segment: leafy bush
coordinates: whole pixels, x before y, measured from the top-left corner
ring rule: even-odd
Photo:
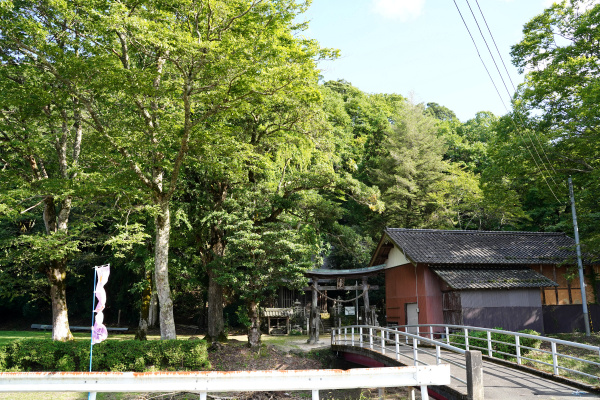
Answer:
[[[493,357],[504,359],[511,359],[516,357],[516,341],[513,335],[492,332],[491,334]],[[487,333],[484,331],[469,331],[469,348],[474,349],[481,350],[485,356],[487,353]],[[526,355],[530,350],[522,346],[538,349],[542,341],[538,339],[520,337],[521,355]],[[461,336],[462,331],[451,337],[451,344],[457,347],[466,348],[464,336]],[[517,332],[532,335],[541,335],[536,330],[526,329]],[[502,330],[504,329],[496,326],[495,330]],[[506,354],[499,354],[501,353],[508,353]]]
[[[7,354],[6,347],[2,346],[0,346],[0,371],[4,371],[6,368],[6,364]]]
[[[109,340],[93,346],[92,371],[134,371],[141,372],[153,370],[200,370],[210,368],[208,358],[206,341],[179,341],[175,340],[153,341],[138,341],[134,340],[122,341]],[[82,341],[60,342],[44,339],[23,339],[0,347],[0,371],[89,371],[89,363],[90,343]]]

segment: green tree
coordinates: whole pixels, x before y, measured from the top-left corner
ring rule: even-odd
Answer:
[[[303,27],[295,24],[294,17],[306,8],[306,4],[290,0],[259,1],[229,0],[211,4],[202,2],[149,2],[144,5],[98,1],[84,4],[64,0],[56,2],[2,2],[1,43],[6,62],[29,65],[51,75],[61,83],[66,93],[76,98],[85,110],[81,118],[118,154],[111,159],[118,165],[131,168],[137,180],[133,186],[141,185],[154,207],[155,222],[154,256],[156,284],[160,305],[161,338],[166,339],[176,338],[168,273],[169,240],[171,223],[170,204],[178,184],[181,169],[190,146],[207,144],[203,125],[225,110],[230,112],[243,102],[271,95],[315,74],[315,59],[330,54],[319,48],[316,42],[294,36],[296,30]],[[82,49],[82,54],[75,54],[74,49]]]
[[[434,102],[426,103],[425,113],[441,121],[458,121],[458,118],[454,112],[446,107]]]
[[[600,65],[598,61],[600,54],[597,44],[600,39],[600,33],[597,28],[600,18],[600,4],[586,0],[564,0],[558,2],[530,21],[523,28],[524,39],[512,48],[513,63],[518,67],[521,73],[526,72],[526,80],[519,90],[518,101],[520,108],[529,111],[539,111],[539,117],[534,119],[539,128],[553,130],[555,135],[564,141],[571,142],[579,139],[587,146],[597,148],[598,128],[598,114],[597,99],[600,88]]]
[[[495,137],[494,126],[498,118],[489,112],[478,112],[474,118],[462,123],[457,120],[440,121],[438,124],[439,135],[446,141],[447,149],[444,158],[454,163],[463,164],[468,170],[477,174],[482,172],[487,164],[487,148],[490,142]]]
[[[498,146],[505,154],[507,150],[518,152],[511,158],[520,159],[520,163],[512,166],[505,164],[513,181],[522,182],[520,199],[530,218],[530,222],[524,222],[524,228],[533,229],[537,226],[553,230],[570,230],[571,226],[568,206],[568,191],[565,183],[569,174],[573,175],[582,237],[597,238],[598,215],[599,172],[598,165],[600,144],[598,140],[600,112],[597,105],[600,88],[600,71],[598,43],[600,36],[597,26],[600,21],[600,5],[595,2],[579,0],[556,3],[527,23],[523,29],[524,39],[512,48],[513,63],[526,75],[525,81],[519,88],[515,101],[514,124],[519,127],[505,127],[509,141]]]
[[[84,134],[81,106],[77,100],[60,92],[52,94],[53,90],[61,86],[61,82],[24,63],[9,63],[4,55],[0,54],[4,62],[0,74],[0,147],[3,153],[0,186],[0,214],[9,228],[2,239],[2,246],[7,255],[0,260],[5,267],[1,272],[3,285],[11,285],[14,290],[3,290],[4,295],[19,296],[13,288],[27,286],[30,282],[15,282],[21,273],[26,273],[40,291],[37,273],[46,275],[49,290],[49,298],[52,310],[53,340],[72,340],[68,319],[66,289],[66,279],[69,260],[81,250],[84,240],[81,234],[90,228],[92,219],[78,218],[73,223],[73,210],[83,204],[99,181],[87,168],[96,161],[87,157],[82,161],[82,145]],[[36,228],[36,222],[43,224],[43,229]],[[31,215],[41,210],[40,218]]]
[[[246,306],[246,313],[248,317],[248,342],[251,347],[260,345],[260,320],[259,307],[264,301],[272,299],[280,286],[299,289],[306,283],[303,273],[309,268],[319,264],[320,243],[313,226],[293,218],[282,218],[276,223],[257,223],[251,213],[259,211],[246,206],[243,213],[231,214],[232,224],[225,227],[233,232],[228,238],[228,245],[223,258],[219,259],[219,281],[224,285],[234,288],[235,292]]]
[[[385,155],[377,160],[377,168],[372,171],[377,178],[377,183],[381,191],[386,208],[379,224],[380,231],[384,226],[398,226],[408,228],[424,227],[429,224],[428,220],[438,208],[431,195],[438,182],[444,179],[444,175],[448,168],[447,164],[443,160],[445,149],[444,143],[436,134],[436,120],[424,114],[422,106],[406,102],[396,113],[392,132],[384,143],[387,147]]]

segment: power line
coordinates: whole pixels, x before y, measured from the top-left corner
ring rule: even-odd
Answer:
[[[460,16],[469,34],[476,49],[478,55],[496,91],[499,96],[502,103],[505,109],[508,111],[508,109],[502,98],[494,80],[493,79],[486,65],[481,56],[478,48],[474,39],[458,6],[456,2],[456,0],[453,0],[453,1]]]
[[[500,51],[499,50],[496,42],[490,28],[478,2],[478,0],[476,0],[476,3],[483,19],[488,31],[491,38],[493,42],[497,52],[503,65],[507,75],[511,83],[513,89],[516,93],[516,88],[513,82]]]
[[[453,0],[454,4],[475,47],[477,53],[501,101],[507,112],[509,112],[508,108],[507,108],[495,82],[491,75],[487,66],[480,54],[479,49],[458,5],[455,0]],[[510,98],[510,92],[507,87],[493,55],[490,49],[468,0],[464,0],[466,1],[478,27],[481,35],[486,45],[494,63],[495,64],[501,79]],[[555,199],[560,203],[560,201],[552,189],[536,158],[530,148],[524,143],[530,155],[541,175],[544,181],[550,190]],[[527,133],[532,145],[540,160],[540,162],[556,186],[560,186],[553,179],[552,175],[546,167],[529,134]],[[517,132],[519,132],[518,126],[511,115],[510,118]]]
[[[516,88],[508,70],[506,64],[502,55],[498,48],[497,44],[489,26],[482,10],[479,4],[478,0],[475,0],[478,8],[485,24],[489,34],[493,42],[501,62],[504,67],[504,69],[514,91],[516,92]],[[540,141],[537,135],[534,135],[546,160],[552,170],[556,175],[556,171],[551,163],[547,154],[544,149],[544,147]],[[520,119],[521,126],[524,126],[523,119],[518,113],[517,115]],[[556,185],[560,187],[556,182],[551,174],[550,176],[551,178]],[[480,28],[480,32],[483,38],[484,36]],[[476,24],[477,20],[473,14]],[[531,141],[531,138],[527,132],[527,134]],[[501,77],[502,78],[500,71],[498,71]],[[469,3],[467,2],[469,4],[469,8],[471,8]],[[494,59],[493,55],[491,59]],[[487,40],[486,45],[487,47]]]
[[[497,63],[482,31],[478,21],[468,0],[466,0],[466,2],[473,17],[482,38],[486,46],[494,64],[499,74],[501,80],[510,99],[511,95],[510,92],[503,78]]]
[[[480,33],[481,36],[486,46],[494,64],[499,74],[499,76],[506,90],[509,97],[512,97],[496,61],[494,56],[482,31],[478,20],[468,0],[465,0],[467,4]],[[532,146],[540,160],[541,165],[542,165],[555,185],[559,186],[554,179],[553,175],[551,174],[541,156],[528,130],[525,131],[525,132],[532,145]],[[550,166],[554,172],[556,175],[556,173],[544,150],[543,146],[536,135],[536,139]],[[476,0],[480,12],[488,28],[488,31],[492,40],[496,43],[489,27],[477,0]],[[503,60],[499,51],[498,51],[501,60],[506,70],[507,70],[506,65]],[[512,120],[518,133],[519,131],[513,118]],[[523,121],[521,117],[521,125],[524,126]],[[507,73],[510,80],[510,74]],[[517,114],[519,118],[521,116]],[[514,83],[513,88],[514,90]]]

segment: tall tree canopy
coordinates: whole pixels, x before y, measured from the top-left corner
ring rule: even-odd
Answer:
[[[155,208],[155,275],[160,307],[161,338],[176,338],[168,275],[168,263],[170,228],[170,202],[176,189],[184,159],[190,147],[206,145],[205,126],[224,110],[231,112],[242,103],[274,94],[286,87],[311,83],[316,79],[315,59],[331,55],[320,49],[316,42],[293,35],[303,25],[297,26],[293,18],[305,9],[306,3],[292,0],[225,0],[214,3],[178,1],[152,1],[144,4],[101,1],[81,3],[64,0],[48,2],[26,1],[2,2],[0,12],[0,43],[3,64],[26,65],[41,76],[47,75],[60,84],[51,89],[75,98],[83,107],[82,120],[111,148],[110,161],[134,172],[136,179],[129,184],[132,189],[142,188]]]
[[[600,4],[594,1],[578,0],[565,0],[550,7],[527,23],[523,28],[524,39],[512,48],[513,63],[527,75],[517,94],[513,119],[518,127],[505,124],[504,132],[513,132],[510,139],[499,147],[512,146],[522,160],[514,165],[529,166],[518,172],[524,178],[529,173],[530,179],[535,178],[535,183],[523,198],[523,205],[531,210],[530,215],[535,225],[548,226],[560,230],[570,230],[568,202],[567,177],[573,175],[582,229],[588,238],[598,236],[598,204],[600,153],[600,111],[598,104],[600,89],[600,32],[597,27],[600,22]]]

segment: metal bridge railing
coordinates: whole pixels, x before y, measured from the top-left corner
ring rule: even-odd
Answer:
[[[392,328],[388,328],[361,325],[333,328],[331,336],[331,345],[347,345],[367,348],[378,351],[384,355],[394,354],[396,359],[400,361],[402,357],[412,360],[414,366],[429,364],[419,359],[419,353],[429,355],[435,358],[436,365],[440,365],[442,362],[456,366],[466,371],[466,364],[443,356],[441,349],[464,355],[467,350],[440,341]],[[466,385],[467,381],[451,374],[450,377]],[[409,346],[413,351],[409,353],[401,351]]]
[[[0,373],[0,392],[111,392],[115,393],[138,392],[196,391],[201,400],[206,400],[208,392],[271,391],[306,390],[311,391],[313,400],[319,400],[319,390],[332,389],[402,387],[420,387],[422,399],[428,399],[427,385],[446,385],[450,383],[450,369],[448,365],[430,366],[356,369],[346,370],[287,370],[253,371],[201,372],[148,372],[144,373],[124,372],[8,372]]]
[[[389,337],[394,337],[398,331],[405,345],[416,338],[436,347],[436,354],[439,350],[435,343],[445,343],[450,351],[465,350],[478,350],[490,357],[501,355],[515,359],[517,364],[522,365],[524,361],[528,361],[530,365],[538,365],[538,369],[542,369],[541,366],[551,367],[553,374],[557,376],[563,371],[587,377],[600,382],[600,347],[524,333],[468,326],[436,324],[421,324],[417,325],[407,325],[390,328],[379,328],[362,326],[363,329],[381,329]],[[521,343],[524,338],[537,340],[549,344],[550,350],[545,350],[524,345]],[[587,352],[588,359],[558,352],[558,346],[575,349],[571,353]],[[549,358],[548,362],[529,357],[523,354],[530,350],[545,354]],[[569,368],[565,365],[566,360],[572,360],[580,369]],[[504,340],[493,339],[493,334],[506,335]],[[496,347],[507,347],[514,350],[514,352],[502,351]],[[343,330],[352,328],[356,329],[361,328],[357,326],[337,328]],[[583,372],[585,368],[591,369],[593,373]],[[476,332],[484,333],[478,336]]]

